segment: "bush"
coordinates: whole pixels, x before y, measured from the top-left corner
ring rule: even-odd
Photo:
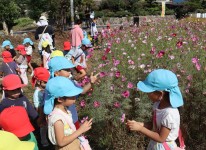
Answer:
[[[110,35],[104,35],[104,39],[103,50],[93,52],[95,56],[90,61],[94,72],[100,72],[101,84],[94,87],[88,95],[79,99],[80,105],[79,115],[81,120],[84,117],[94,118],[94,124],[92,130],[87,134],[94,149],[104,149],[121,150],[128,149],[133,150],[140,149],[145,149],[149,140],[139,133],[128,132],[124,122],[128,119],[132,119],[140,121],[152,121],[151,116],[152,104],[145,93],[139,92],[136,88],[136,83],[141,80],[144,80],[148,73],[157,68],[164,68],[173,71],[177,76],[179,81],[179,85],[185,101],[184,107],[180,108],[181,120],[181,124],[185,129],[185,139],[187,150],[200,149],[206,149],[205,140],[206,131],[204,130],[206,126],[206,110],[205,95],[202,94],[206,92],[206,74],[204,69],[205,65],[205,49],[204,40],[205,34],[201,32],[206,30],[206,22],[177,21],[170,19],[159,18],[155,21],[151,21],[147,26],[130,28],[124,27],[124,30],[114,29]],[[82,84],[88,82],[86,78]]]

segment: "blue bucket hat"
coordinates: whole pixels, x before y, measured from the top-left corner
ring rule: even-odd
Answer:
[[[2,47],[3,48],[7,46],[10,46],[10,49],[13,49],[14,48],[10,41],[9,40],[5,40],[4,42],[3,40]]]
[[[77,87],[71,80],[65,77],[59,76],[54,78],[53,78],[48,81],[46,85],[45,100],[44,109],[44,113],[48,115],[49,114],[51,113],[54,107],[54,100],[55,98],[66,97],[71,97],[76,96],[83,92],[83,89],[81,87]]]
[[[85,45],[87,47],[92,47],[91,42],[88,38],[83,38],[82,43],[82,45]]]
[[[32,42],[30,38],[26,38],[23,40],[23,44],[29,43],[31,45],[35,44]]]
[[[54,73],[57,71],[64,69],[74,68],[76,66],[73,64],[68,60],[64,57],[62,56],[57,56],[55,57],[54,57],[50,60],[48,64],[50,73],[50,78],[53,78],[54,77]]]
[[[146,78],[144,81],[139,81],[137,84],[137,88],[141,91],[147,93],[153,92],[156,91],[165,91],[169,92],[170,102],[172,107],[174,108],[179,107],[183,105],[183,99],[182,95],[178,86],[178,80],[175,74],[172,72],[168,70],[162,69],[159,69],[152,71]]]

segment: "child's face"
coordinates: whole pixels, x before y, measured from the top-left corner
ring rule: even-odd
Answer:
[[[5,90],[6,95],[10,98],[15,99],[19,98],[19,97],[21,93],[21,88],[17,88],[19,89],[11,90]]]
[[[55,76],[59,76],[68,77],[66,78],[70,77],[71,71],[70,69],[62,69],[62,70],[55,72]]]
[[[10,46],[8,45],[4,47],[6,50],[10,50]]]
[[[45,89],[46,85],[47,82],[43,81],[39,81],[39,85],[40,85],[42,89]]]
[[[24,46],[27,47],[31,44],[28,43],[25,43]]]
[[[62,103],[63,105],[67,107],[68,106],[70,106],[75,103],[76,99],[76,97],[74,96],[72,97],[68,97],[65,99],[64,100]]]
[[[155,92],[148,93],[148,95],[149,99],[150,99],[154,102],[156,102],[160,100],[161,100],[162,94],[162,92],[158,91],[153,91]]]

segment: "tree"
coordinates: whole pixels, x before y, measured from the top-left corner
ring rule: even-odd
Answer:
[[[9,31],[13,25],[14,24],[14,20],[18,18],[20,14],[20,9],[17,5],[14,0],[9,0],[11,1],[5,0],[1,0],[0,5],[0,22],[2,22],[4,30],[6,35],[8,35]]]

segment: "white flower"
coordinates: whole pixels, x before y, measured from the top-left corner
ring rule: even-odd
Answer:
[[[146,68],[145,67],[145,64],[141,64],[139,67],[142,69]]]

